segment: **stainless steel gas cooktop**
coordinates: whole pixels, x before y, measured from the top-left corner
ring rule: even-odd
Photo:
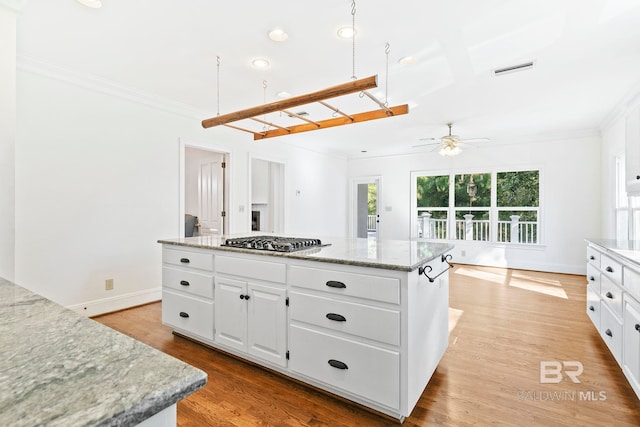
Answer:
[[[328,246],[322,244],[321,239],[283,237],[275,236],[252,236],[248,237],[227,238],[221,246],[249,249],[283,252],[291,252],[323,246]]]

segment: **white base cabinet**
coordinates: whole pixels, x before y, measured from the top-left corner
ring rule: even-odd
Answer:
[[[402,420],[410,414],[432,376],[448,345],[448,263],[440,256],[426,264],[431,279],[415,270],[411,272],[295,259],[284,256],[257,255],[238,252],[189,248],[164,244],[163,249],[163,322],[175,328],[176,332],[207,344]],[[180,281],[188,281],[187,291]]]
[[[640,397],[640,305],[639,301],[640,281],[640,268],[634,263],[610,251],[603,247],[590,244],[587,249],[587,279],[588,283],[586,303],[588,315],[625,375],[636,394]]]

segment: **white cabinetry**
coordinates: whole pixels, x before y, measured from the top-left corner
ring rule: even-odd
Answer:
[[[172,249],[164,248],[163,253],[162,298],[163,299],[162,318],[163,323],[172,326],[180,333],[192,335],[207,340],[213,340],[214,334],[214,299],[213,256],[210,251]]]
[[[443,356],[448,344],[448,263],[439,255],[419,270],[378,268],[308,260],[288,256],[258,255],[235,251],[198,249],[166,244],[163,249],[163,322],[175,328],[176,332],[230,353],[402,420],[410,414]]]
[[[624,344],[623,365],[623,369],[632,386],[640,396],[640,307],[640,303],[632,299],[628,299],[625,305],[624,318],[624,327],[623,338]]]
[[[626,190],[629,195],[640,195],[640,106],[637,106],[627,115],[626,122],[625,169],[626,177]]]
[[[587,307],[587,313],[617,362],[622,368],[625,375],[636,393],[640,398],[640,304],[637,299],[640,288],[640,268],[621,257],[605,249],[589,246],[587,250],[587,278],[588,282],[586,303]]]
[[[286,366],[286,331],[287,325],[285,275],[285,264],[251,260],[242,260],[234,257],[218,256],[216,260],[215,298],[216,302],[215,322],[216,326],[215,340],[218,344],[242,351],[280,366]],[[254,276],[266,277],[275,281],[274,283],[260,282]]]

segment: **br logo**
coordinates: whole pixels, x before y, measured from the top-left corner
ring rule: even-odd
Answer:
[[[580,383],[579,376],[583,373],[584,369],[583,364],[578,361],[540,361],[540,384],[556,384],[561,382],[565,375],[575,383]]]

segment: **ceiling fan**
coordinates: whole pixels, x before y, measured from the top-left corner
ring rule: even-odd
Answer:
[[[415,145],[414,147],[436,144],[440,145],[439,154],[445,156],[454,156],[458,154],[462,151],[459,145],[463,145],[467,143],[485,142],[490,140],[487,138],[483,138],[463,139],[456,135],[452,135],[452,123],[447,123],[449,130],[449,134],[438,138],[422,138],[421,141],[437,141],[437,142]]]

